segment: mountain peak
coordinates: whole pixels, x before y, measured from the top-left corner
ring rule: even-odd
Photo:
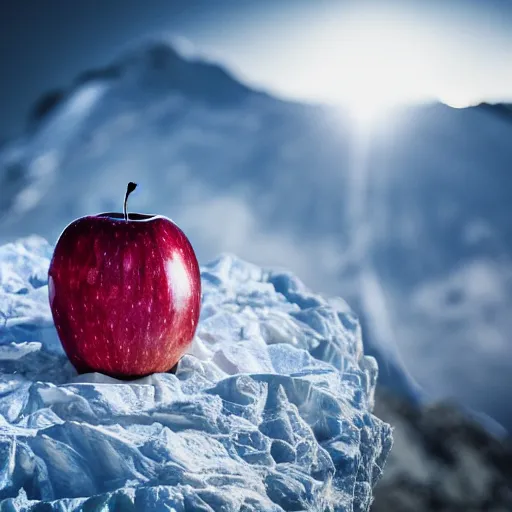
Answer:
[[[240,82],[222,66],[199,58],[190,58],[182,56],[168,40],[151,39],[128,49],[111,62],[105,65],[87,70],[78,75],[69,87],[64,87],[47,92],[38,99],[31,110],[28,119],[29,129],[33,129],[78,88],[90,83],[99,81],[113,84],[125,81],[134,81],[143,86],[157,86],[161,89],[219,105],[240,101],[252,94],[259,94]]]

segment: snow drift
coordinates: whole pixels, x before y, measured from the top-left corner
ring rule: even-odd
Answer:
[[[180,362],[175,374],[158,374],[128,383],[97,374],[77,375],[65,357],[55,334],[48,305],[46,275],[53,247],[37,236],[0,247],[0,484],[1,511],[29,510],[40,501],[51,502],[45,510],[195,510],[255,511],[312,510],[360,511],[369,509],[373,486],[380,477],[392,440],[389,426],[371,414],[378,368],[374,359],[363,354],[360,326],[348,307],[340,299],[329,301],[308,291],[291,273],[266,271],[227,254],[201,269],[204,292],[200,325],[191,350]]]

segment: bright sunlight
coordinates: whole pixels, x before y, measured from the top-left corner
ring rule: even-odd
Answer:
[[[379,16],[372,18],[364,13],[353,19],[345,18],[341,29],[339,19],[326,20],[322,25],[311,29],[312,37],[289,48],[295,57],[300,54],[302,61],[309,63],[308,67],[304,66],[297,78],[291,86],[299,97],[308,95],[318,97],[322,101],[347,107],[356,122],[363,125],[371,124],[394,106],[440,99],[447,89],[457,91],[458,87],[450,82],[443,71],[443,49],[440,44],[417,26],[398,19],[384,20]],[[455,97],[450,99],[451,104],[465,103],[466,99],[459,100]],[[283,72],[276,78],[285,80],[288,74]],[[288,80],[288,92],[291,87]],[[293,61],[291,52],[289,58]]]
[[[360,30],[347,31],[338,39],[336,56],[332,57],[336,64],[333,70],[333,79],[337,87],[338,101],[347,106],[357,121],[363,124],[370,123],[391,107],[408,102],[423,101],[431,96],[428,90],[427,70],[428,62],[424,60],[419,60],[413,48],[403,45],[400,37],[392,31],[369,26],[367,30]]]

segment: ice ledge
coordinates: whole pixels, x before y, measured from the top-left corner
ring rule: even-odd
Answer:
[[[369,509],[373,486],[379,478],[392,442],[390,427],[372,415],[377,369],[375,359],[363,355],[359,323],[343,301],[328,301],[310,292],[290,273],[265,271],[228,254],[202,268],[203,301],[200,325],[191,352],[182,359],[175,374],[159,374],[127,384],[95,373],[78,377],[63,354],[55,334],[47,301],[46,272],[53,248],[42,239],[33,237],[0,247],[0,490],[1,510],[29,510],[41,500],[51,502],[49,510],[161,510],[164,505],[175,510],[275,511],[290,510],[319,510],[360,511]]]

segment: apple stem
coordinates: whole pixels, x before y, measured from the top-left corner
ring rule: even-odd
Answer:
[[[127,188],[125,196],[123,208],[124,214],[124,220],[127,221],[128,219],[127,208],[127,204],[128,196],[134,191],[137,186],[137,184],[133,182],[129,182],[127,186]]]

